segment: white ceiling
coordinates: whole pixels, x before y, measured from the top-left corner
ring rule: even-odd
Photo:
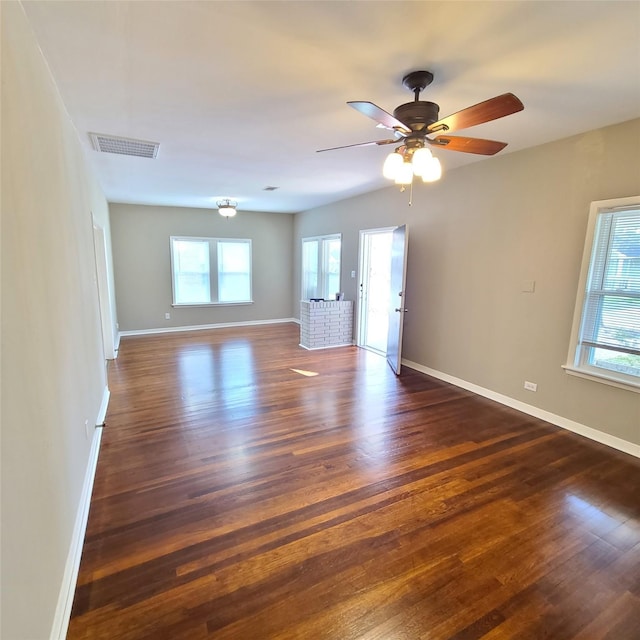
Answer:
[[[109,201],[214,208],[217,198],[236,198],[240,210],[295,212],[387,186],[380,169],[389,147],[365,147],[317,154],[316,149],[387,138],[389,134],[345,104],[349,100],[369,100],[388,111],[414,98],[401,84],[402,76],[414,69],[432,70],[436,78],[421,97],[439,104],[441,117],[505,92],[514,92],[524,103],[525,111],[465,131],[461,135],[508,141],[503,154],[640,116],[640,4],[636,1],[459,2],[447,1],[184,1],[26,1],[22,2],[65,103]],[[88,131],[160,142],[157,160],[128,157],[93,151]],[[442,150],[438,152],[445,172],[466,163],[492,160],[473,155]],[[263,191],[265,186],[278,186],[277,191]]]

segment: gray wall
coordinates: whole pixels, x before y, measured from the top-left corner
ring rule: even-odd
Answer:
[[[87,167],[76,133],[68,117],[19,3],[2,2],[2,50],[2,179],[1,190],[2,222],[2,361],[1,366],[2,420],[2,620],[0,636],[9,640],[49,638],[81,496],[95,424],[106,385],[92,237],[92,212],[108,234],[108,212],[106,200]],[[87,435],[85,419],[91,427]]]
[[[289,214],[273,214],[239,211],[235,218],[225,219],[216,210],[119,204],[110,204],[110,211],[116,295],[120,331],[280,319],[292,317],[291,297],[292,261],[291,252],[293,228],[293,216]],[[241,305],[200,307],[172,307],[170,236],[185,236],[247,238],[252,239],[253,305]],[[167,312],[171,314],[170,320],[164,320]]]
[[[350,271],[358,268],[358,230],[408,223],[409,231],[407,302],[403,357],[412,361],[631,442],[640,445],[640,397],[638,393],[567,375],[560,367],[566,362],[590,201],[635,195],[640,191],[640,119],[533,148],[493,158],[445,173],[439,183],[414,187],[413,206],[408,207],[408,193],[392,187],[296,215],[294,233],[294,263],[296,270],[291,294],[295,302],[300,298],[300,243],[303,236],[343,232],[342,288],[348,299],[356,299],[357,279],[350,279]],[[535,293],[521,293],[521,284],[527,280],[536,280]],[[524,379],[538,383],[538,393],[523,391]]]

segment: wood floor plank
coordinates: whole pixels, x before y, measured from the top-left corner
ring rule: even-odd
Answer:
[[[524,638],[639,640],[637,606],[640,600],[640,461],[463,390],[406,368],[398,379],[377,355],[351,347],[312,352],[300,348],[297,325],[286,324],[123,338],[118,359],[109,365],[110,398],[68,638],[121,640],[292,639],[324,640]]]

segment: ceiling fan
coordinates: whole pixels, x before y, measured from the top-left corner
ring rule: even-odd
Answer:
[[[457,112],[439,120],[439,105],[432,102],[420,100],[420,94],[433,80],[433,74],[428,71],[413,71],[403,77],[403,85],[415,94],[414,101],[399,105],[391,114],[371,102],[365,101],[349,101],[348,105],[377,122],[378,126],[393,131],[394,138],[323,149],[319,152],[359,146],[398,144],[397,149],[386,158],[383,174],[401,184],[410,184],[414,174],[422,177],[424,181],[432,181],[440,177],[441,170],[437,158],[433,157],[428,147],[438,148],[482,155],[494,155],[503,149],[508,143],[484,139],[449,135],[445,132],[463,129],[495,120],[522,110],[525,106],[513,93],[505,93]]]

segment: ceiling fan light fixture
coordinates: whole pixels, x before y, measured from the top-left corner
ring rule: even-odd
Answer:
[[[402,186],[413,184],[413,176],[422,177],[424,182],[433,182],[441,178],[442,170],[439,160],[433,157],[426,145],[436,145],[451,151],[463,152],[487,156],[494,155],[503,149],[507,143],[463,136],[441,135],[429,137],[433,134],[464,129],[496,120],[523,110],[525,105],[512,93],[504,93],[456,112],[444,118],[440,118],[440,108],[438,104],[420,99],[420,94],[433,80],[433,74],[425,70],[415,70],[402,77],[402,84],[415,95],[412,102],[399,105],[391,113],[368,101],[348,101],[348,105],[363,115],[375,121],[378,127],[393,131],[393,138],[360,143],[318,150],[323,151],[374,145],[399,145],[394,152],[388,155],[383,166],[383,176]]]
[[[413,167],[411,162],[403,162],[398,168],[395,178],[395,183],[399,185],[408,185],[412,183],[413,177]]]
[[[425,169],[421,175],[423,182],[432,182],[436,181],[440,179],[442,174],[442,168],[439,160],[435,157],[431,157],[426,165]]]
[[[430,163],[433,158],[431,151],[427,147],[422,147],[415,150],[412,160],[413,171],[416,176],[422,177],[424,173],[429,171],[430,167]]]
[[[220,215],[227,218],[234,217],[237,212],[236,208],[238,203],[232,201],[229,199],[225,199],[217,202],[218,211]]]
[[[439,160],[432,155],[431,150],[425,147],[416,148],[411,155],[407,154],[404,155],[397,150],[389,154],[385,160],[383,167],[383,176],[388,179],[392,180],[397,184],[403,186],[411,184],[414,176],[422,177],[424,182],[432,182],[441,178],[442,170]]]
[[[395,180],[398,173],[404,163],[404,160],[402,155],[396,151],[394,151],[387,156],[384,163],[383,168],[383,176],[388,179]]]

